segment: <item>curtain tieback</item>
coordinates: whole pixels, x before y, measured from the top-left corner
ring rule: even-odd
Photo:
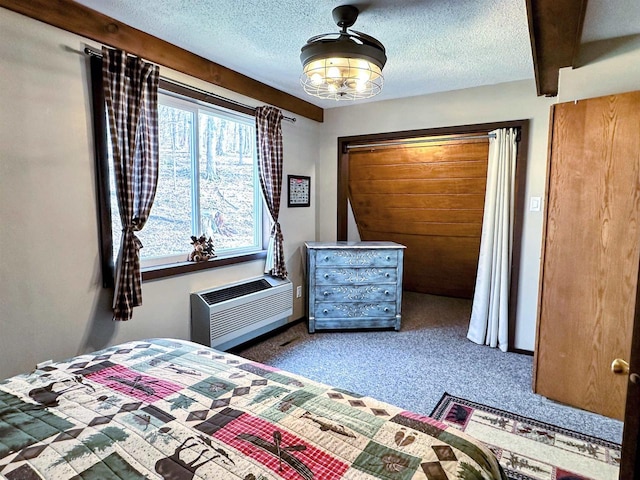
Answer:
[[[280,224],[278,223],[280,222],[274,222],[271,229],[271,236],[282,237],[282,233]]]
[[[135,256],[126,255],[126,261],[131,261],[135,258],[138,257],[139,251],[144,246],[140,240],[135,234],[133,228],[128,227],[123,229],[124,237],[124,248],[130,253],[135,253]]]

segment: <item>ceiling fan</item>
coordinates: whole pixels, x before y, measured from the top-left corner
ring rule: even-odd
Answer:
[[[301,84],[307,93],[320,98],[340,100],[352,100],[371,97],[379,93],[383,85],[382,70],[387,60],[385,48],[382,43],[370,35],[354,30],[346,30],[356,22],[359,12],[357,7],[350,5],[344,5],[332,9],[333,19],[341,30],[337,32],[321,34],[311,37],[302,48],[300,58],[303,65],[303,73],[301,77]]]

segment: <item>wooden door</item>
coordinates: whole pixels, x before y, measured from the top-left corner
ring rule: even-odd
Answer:
[[[539,316],[535,357],[534,390],[540,394],[563,403],[618,419],[624,419],[627,380],[611,374],[610,365],[614,358],[629,358],[637,285],[640,244],[640,92],[629,93],[554,105],[552,112],[548,192],[542,266]]]

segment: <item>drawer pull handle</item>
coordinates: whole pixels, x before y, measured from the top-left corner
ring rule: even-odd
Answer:
[[[387,307],[385,307],[384,310],[384,312],[389,312],[389,308]]]
[[[384,293],[385,295],[389,295],[390,293],[387,289]]]
[[[325,276],[323,277],[328,279],[329,278],[329,274],[324,273],[326,274],[323,275]]]
[[[331,294],[327,291],[326,291],[324,292],[323,293],[323,294],[325,297],[330,295]]]
[[[327,256],[325,257],[325,261],[327,261],[331,258],[328,256]]]
[[[385,277],[389,278],[391,276],[389,275],[391,274],[387,273],[386,272]]]
[[[328,312],[328,309],[324,309],[323,312],[325,314],[329,313]]]
[[[391,258],[392,257],[388,256],[387,255],[386,260],[391,260]]]

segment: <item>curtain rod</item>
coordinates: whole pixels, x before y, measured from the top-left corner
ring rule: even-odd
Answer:
[[[166,77],[160,76],[160,78],[164,81],[189,90],[205,95],[227,102],[252,111],[255,111],[255,107],[241,103],[235,100],[229,99],[220,95],[197,88],[192,86]],[[87,55],[102,58],[102,53],[85,46],[84,53]],[[294,123],[298,120],[294,117],[290,117],[283,115],[283,119]]]
[[[444,142],[450,141],[495,138],[496,134],[488,134],[484,135],[474,135],[439,138],[414,139],[408,140],[401,140],[393,142],[381,143],[345,145],[347,150],[359,148],[366,148],[390,146],[406,145],[411,144],[421,143]]]

